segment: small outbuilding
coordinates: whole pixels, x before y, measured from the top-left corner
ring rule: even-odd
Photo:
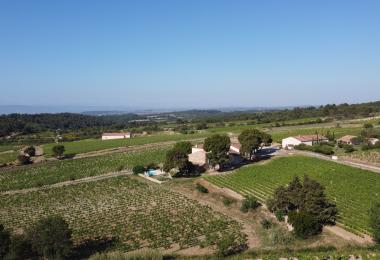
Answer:
[[[350,135],[346,135],[342,137],[338,139],[337,138],[337,142],[341,144],[353,145],[357,145],[360,144],[360,141],[359,141],[357,136]]]
[[[369,144],[374,145],[379,142],[379,139],[375,138],[369,138],[368,141]]]
[[[313,135],[303,135],[288,137],[282,140],[282,148],[287,149],[292,149],[296,146],[302,144],[308,145],[311,146],[316,143],[324,142],[328,142],[328,138],[325,138],[327,137],[320,135],[317,134]]]

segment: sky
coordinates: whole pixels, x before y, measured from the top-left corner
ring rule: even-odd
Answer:
[[[151,0],[121,1],[73,0],[58,1],[0,0],[0,105],[81,106],[101,106],[151,108],[191,108],[317,105],[331,103],[355,103],[380,100],[380,1],[376,0],[227,0]]]

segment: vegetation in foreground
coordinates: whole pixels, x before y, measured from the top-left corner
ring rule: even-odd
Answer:
[[[339,212],[337,223],[350,231],[359,234],[373,234],[373,230],[369,224],[369,211],[376,203],[380,202],[379,192],[380,182],[380,174],[331,162],[314,158],[298,156],[278,158],[264,165],[256,165],[239,169],[234,173],[216,176],[210,176],[204,177],[209,181],[219,186],[229,188],[243,195],[252,195],[259,199],[259,201],[264,203],[274,194],[276,187],[289,183],[296,176],[302,177],[307,175],[321,183],[326,189],[327,198],[336,205]]]
[[[202,247],[215,246],[219,241],[227,236],[233,236],[233,242],[243,246],[246,242],[246,236],[241,232],[242,226],[235,221],[221,214],[215,212],[210,208],[162,186],[148,184],[130,177],[116,177],[110,179],[35,192],[24,194],[0,195],[0,221],[13,235],[17,231],[29,229],[31,225],[44,216],[57,215],[62,216],[71,228],[74,245],[78,246],[89,241],[106,240],[113,240],[116,249],[127,251],[143,248],[153,248],[178,250],[198,245]]]

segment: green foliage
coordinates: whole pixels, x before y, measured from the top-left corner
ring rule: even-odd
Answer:
[[[217,243],[217,255],[221,257],[227,257],[227,256],[235,254],[244,250],[248,247],[247,246],[244,242],[244,244],[238,244],[233,234],[228,234],[221,238]]]
[[[17,156],[17,159],[20,165],[27,165],[32,163],[32,162],[29,156],[27,155],[26,155],[21,154]]]
[[[189,157],[187,156],[191,153],[192,147],[192,146],[190,142],[180,142],[176,144],[175,144],[173,148],[168,151],[167,150],[164,166],[164,171],[168,172],[172,169],[177,168],[181,174],[185,174],[185,175],[190,173],[192,169],[192,164],[188,161]]]
[[[344,144],[343,146],[342,146],[346,154],[347,153],[351,153],[357,150],[353,147],[353,145]]]
[[[2,259],[8,252],[11,241],[10,237],[10,233],[4,229],[4,227],[1,223],[0,225],[0,259]]]
[[[265,229],[270,229],[273,225],[273,224],[270,220],[266,219],[262,219],[264,220],[260,220],[262,221],[260,222],[262,227]]]
[[[30,156],[31,157],[35,156],[36,152],[36,150],[34,146],[30,146],[24,149],[24,153]]]
[[[238,139],[241,145],[240,153],[244,156],[249,157],[247,158],[251,159],[253,154],[256,153],[259,148],[261,148],[262,144],[269,144],[273,141],[270,135],[264,132],[260,131],[256,129],[246,129],[248,130],[244,130],[239,136]]]
[[[72,249],[73,243],[71,239],[72,233],[66,221],[62,217],[50,216],[52,217],[41,218],[27,233],[27,237],[31,244],[33,249],[42,257],[47,258],[58,259],[62,259],[66,257],[70,254]]]
[[[272,212],[281,211],[286,214],[295,210],[299,210],[314,216],[321,225],[330,224],[335,224],[337,213],[336,206],[328,201],[324,192],[324,187],[319,183],[311,179],[306,175],[302,184],[296,175],[287,187],[281,186],[277,188],[271,201],[268,207]]]
[[[28,259],[33,257],[37,253],[33,252],[32,246],[30,242],[25,236],[26,235],[17,235],[13,237],[9,248],[9,251],[6,257],[6,260],[11,260]]]
[[[198,183],[196,185],[196,190],[197,190],[201,193],[208,193],[209,192],[207,188],[202,185]]]
[[[380,243],[380,203],[377,203],[371,208],[370,213],[369,223],[371,228],[373,229],[373,234],[374,240],[378,243]]]
[[[257,199],[253,196],[252,195],[250,196],[246,196],[244,200],[242,202],[240,209],[242,212],[246,213],[250,210],[252,210],[257,208],[261,205],[260,204]]]
[[[142,165],[137,165],[133,167],[133,174],[137,174],[135,175],[142,173],[146,172],[145,171],[145,167]]]
[[[229,160],[228,152],[230,148],[230,138],[226,135],[215,134],[205,139],[204,146],[204,148],[207,153],[207,160],[208,158],[210,164],[214,167],[218,165],[222,168],[225,163]]]
[[[283,210],[276,210],[274,213],[277,219],[277,220],[281,222],[285,220],[285,214]]]
[[[222,200],[224,205],[226,206],[230,206],[232,204],[236,202],[234,199],[227,197],[223,196]]]
[[[163,260],[164,258],[163,254],[156,250],[148,249],[144,249],[146,250],[140,250],[137,252],[132,252],[128,253],[117,251],[114,252],[98,253],[90,257],[89,260]]]
[[[330,155],[334,154],[334,151],[332,146],[331,146],[327,143],[319,143],[311,146],[304,144],[302,144],[295,146],[295,149],[300,150],[304,150],[319,153],[326,155]]]
[[[302,211],[296,212],[298,211],[293,211],[289,213],[289,223],[293,226],[295,235],[300,238],[305,239],[311,236],[319,234],[322,230],[322,226],[318,220],[315,216],[309,213]]]
[[[53,156],[58,157],[64,156],[63,155],[65,151],[65,147],[62,145],[56,145],[52,147],[52,150]]]

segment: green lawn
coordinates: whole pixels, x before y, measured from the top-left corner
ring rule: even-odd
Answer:
[[[11,162],[16,160],[17,158],[17,154],[18,156],[19,152],[3,152],[5,153],[0,153],[0,164]]]
[[[0,191],[14,190],[34,187],[62,182],[67,180],[76,179],[104,174],[109,172],[118,171],[122,168],[131,168],[137,164],[141,164],[144,165],[153,162],[159,163],[163,162],[167,148],[158,148],[129,153],[120,153],[101,156],[70,160],[57,161],[33,165],[23,168],[18,168],[11,170],[0,172]]]
[[[0,152],[9,151],[14,150],[14,151],[18,150],[23,146],[13,145],[0,145]]]
[[[237,243],[244,243],[246,239],[245,234],[241,232],[242,227],[239,223],[219,213],[215,212],[209,207],[178,193],[159,185],[148,184],[128,177],[117,177],[94,182],[80,184],[23,194],[7,195],[0,195],[0,221],[11,233],[27,229],[30,225],[42,217],[52,215],[62,216],[68,223],[73,232],[73,239],[75,244],[79,244],[87,240],[111,237],[117,239],[116,248],[125,251],[135,250],[143,247],[165,249],[173,248],[182,249],[200,245],[206,246],[215,244],[219,238],[227,235],[233,235]]]
[[[368,225],[368,210],[376,203],[380,203],[380,174],[327,161],[309,157],[295,156],[291,157],[284,157],[275,159],[267,164],[241,168],[234,173],[216,176],[210,176],[204,177],[209,181],[219,186],[229,188],[238,192],[244,195],[251,194],[264,202],[270,197],[278,186],[289,183],[296,174],[301,177],[306,174],[324,185],[329,198],[336,203],[339,211],[339,221],[345,228],[354,232],[371,233],[371,229]]]
[[[65,146],[65,154],[77,154],[95,151],[113,148],[129,146],[137,145],[141,145],[169,141],[175,141],[188,140],[206,137],[210,134],[208,133],[198,133],[196,134],[189,134],[185,135],[181,134],[177,134],[169,135],[165,134],[140,137],[137,137],[129,139],[124,139],[106,140],[104,141],[100,139],[88,139],[79,141],[69,142],[65,142],[59,143]],[[52,147],[58,144],[54,143],[43,145],[44,153],[48,156],[52,156]]]

